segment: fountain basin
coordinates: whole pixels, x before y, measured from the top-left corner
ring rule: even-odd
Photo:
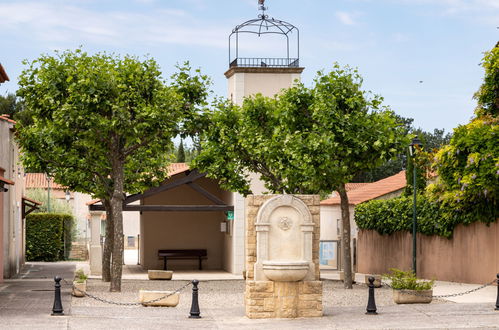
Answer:
[[[303,280],[306,276],[309,270],[309,262],[305,261],[291,261],[282,260],[278,261],[263,261],[263,271],[265,275],[269,280],[281,282],[293,282]]]

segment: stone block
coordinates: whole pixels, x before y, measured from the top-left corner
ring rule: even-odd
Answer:
[[[275,294],[280,297],[295,296],[298,294],[298,290],[299,282],[275,282],[274,285],[275,289],[274,290]]]
[[[155,291],[139,290],[139,301],[145,306],[154,306],[173,307],[177,306],[179,302],[179,293],[175,293],[158,301],[149,303],[151,301],[163,297],[172,293],[172,291]]]
[[[320,207],[316,205],[311,205],[310,207],[309,205],[309,210],[312,215],[315,215],[320,214]]]
[[[275,317],[275,313],[273,312],[256,312],[252,313],[247,313],[247,317],[251,319],[256,319],[269,318],[273,318]]]
[[[303,294],[322,294],[322,282],[320,281],[305,281],[300,283],[300,293]]]
[[[170,280],[172,279],[173,271],[157,270],[148,270],[148,276],[149,280]]]
[[[298,310],[322,310],[322,302],[300,300],[298,303]]]
[[[275,309],[275,298],[271,297],[273,298],[265,298],[264,301],[264,311],[269,312],[273,312]]]
[[[310,310],[306,309],[308,310],[301,310],[298,312],[298,316],[301,317],[322,317],[323,315],[323,311],[321,310]]]
[[[255,283],[254,290],[258,292],[266,292],[270,293],[274,292],[274,282],[270,281],[256,281]]]
[[[322,294],[302,294],[304,295],[300,295],[299,298],[302,301],[322,301]]]

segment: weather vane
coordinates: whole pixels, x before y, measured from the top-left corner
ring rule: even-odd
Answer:
[[[261,18],[266,18],[265,11],[269,8],[265,7],[265,0],[258,0],[259,7],[259,10],[263,11],[262,12],[262,14],[258,16]]]

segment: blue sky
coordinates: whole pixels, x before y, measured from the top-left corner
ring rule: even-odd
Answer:
[[[414,124],[426,130],[443,127],[448,131],[460,124],[468,122],[475,106],[472,96],[481,83],[483,72],[479,64],[484,52],[493,47],[499,38],[499,0],[307,0],[266,0],[269,16],[291,22],[300,29],[301,45],[300,64],[305,67],[302,81],[309,86],[317,70],[330,69],[335,61],[357,67],[363,76],[365,88],[383,96],[386,104],[402,116],[414,118]],[[149,55],[157,60],[166,77],[173,72],[175,63],[189,60],[194,67],[199,67],[214,80],[213,91],[219,95],[226,95],[226,80],[223,74],[228,68],[228,36],[235,25],[258,15],[257,0],[108,0],[26,0],[12,1],[0,0],[0,60],[12,80],[0,86],[0,95],[17,90],[16,80],[22,69],[22,59],[34,60],[40,53],[50,53],[56,49],[75,49],[81,45],[88,52],[108,51],[122,54]],[[253,40],[243,46],[246,51],[258,49],[262,57],[275,55],[275,44],[263,43],[259,45]]]

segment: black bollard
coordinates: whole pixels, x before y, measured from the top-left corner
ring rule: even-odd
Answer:
[[[368,302],[366,310],[366,314],[369,315],[374,315],[378,314],[375,302],[375,295],[374,288],[375,288],[374,284],[375,278],[371,276],[371,277],[368,278],[369,283],[368,285],[369,289]]]
[[[496,301],[495,310],[499,310],[499,274],[495,275],[497,276],[497,297]]]
[[[60,316],[64,315],[64,312],[61,299],[61,287],[60,280],[61,282],[61,277],[57,276],[54,277],[55,285],[55,291],[54,302],[51,316]]]
[[[198,287],[199,281],[197,280],[193,280],[192,283],[193,287],[192,292],[192,302],[191,307],[190,314],[189,318],[201,318],[200,313],[200,311],[198,301]]]

